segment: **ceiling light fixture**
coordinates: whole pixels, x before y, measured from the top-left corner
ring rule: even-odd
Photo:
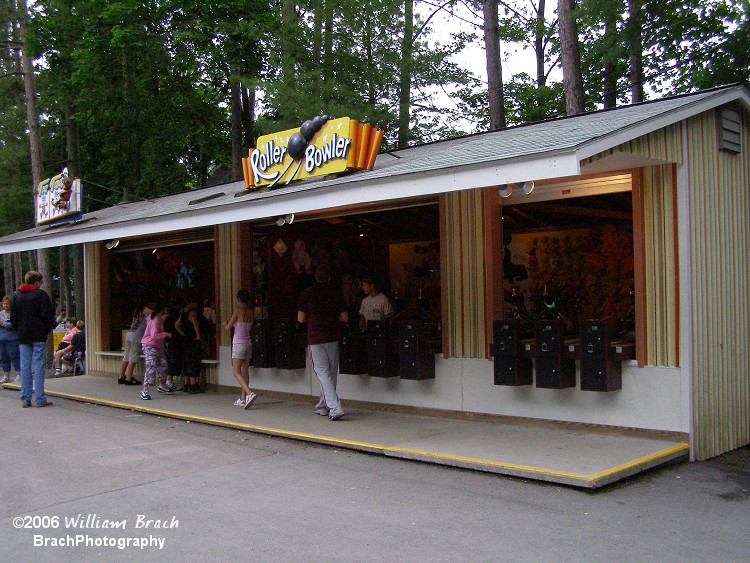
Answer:
[[[120,244],[120,240],[118,239],[112,239],[105,244],[105,246],[107,250],[111,250],[115,248]]]
[[[286,224],[292,224],[295,218],[294,212],[283,216],[276,217],[275,224],[280,227]]]
[[[521,184],[516,183],[514,184],[506,184],[499,186],[498,192],[501,197],[505,198],[510,197],[514,189],[520,189],[525,195],[529,195],[533,190],[535,186],[534,181],[528,181]]]

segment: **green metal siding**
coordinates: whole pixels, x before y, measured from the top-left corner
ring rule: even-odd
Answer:
[[[736,154],[718,150],[716,112],[712,110],[685,122],[687,140],[690,205],[690,223],[693,300],[693,409],[694,457],[703,460],[750,443],[750,436],[750,296],[748,285],[750,270],[749,243],[750,233],[750,122],[747,112],[742,111],[742,153]]]

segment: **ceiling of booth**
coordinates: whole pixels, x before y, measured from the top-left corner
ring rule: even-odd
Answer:
[[[583,225],[592,225],[617,222],[632,224],[632,192],[621,192],[619,193],[598,195],[554,201],[535,202],[526,204],[504,205],[502,209],[504,228],[508,228],[516,232]]]
[[[318,216],[314,215],[297,217],[292,225],[277,226],[273,224],[258,228],[254,227],[254,231],[279,232],[311,230],[324,231],[335,231],[350,236],[366,236],[370,241],[381,242],[416,240],[431,240],[439,238],[439,207],[437,201],[403,208],[382,209],[364,212],[356,212]]]

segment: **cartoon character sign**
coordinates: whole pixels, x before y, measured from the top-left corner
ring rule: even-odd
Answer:
[[[70,198],[72,194],[72,180],[63,174],[61,180],[52,192],[51,203],[54,208],[60,209],[64,209],[70,205]]]
[[[71,179],[66,168],[58,175],[40,182],[37,192],[37,203],[36,207],[37,217],[37,224],[52,222],[65,218],[74,220],[81,217],[81,185],[79,179]]]

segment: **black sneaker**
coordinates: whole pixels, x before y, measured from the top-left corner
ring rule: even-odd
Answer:
[[[117,380],[118,384],[129,384],[131,383],[126,380],[125,376],[122,376]]]
[[[140,384],[142,383],[134,378],[133,378],[129,380],[126,380],[122,383],[125,385],[142,385]]]

